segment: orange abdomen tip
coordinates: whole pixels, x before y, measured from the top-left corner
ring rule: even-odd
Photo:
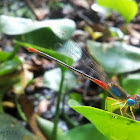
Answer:
[[[28,48],[26,49],[30,52],[38,53],[38,50],[37,50],[33,48]]]

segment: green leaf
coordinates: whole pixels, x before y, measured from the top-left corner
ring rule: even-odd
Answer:
[[[30,48],[31,47],[43,52],[61,61],[71,66],[73,64],[73,60],[70,58],[62,54],[55,51],[40,47],[41,46],[38,46],[31,44],[26,43],[15,40],[14,43],[18,45],[25,46],[23,47]],[[60,67],[66,71],[68,69],[63,66]]]
[[[60,138],[59,140],[109,140],[99,132],[93,124],[85,124],[87,125],[83,125],[70,130],[70,131],[66,133],[61,137]]]
[[[62,19],[52,20],[38,21],[34,21],[30,19],[20,18],[11,17],[2,15],[1,17],[0,15],[0,21],[1,32],[10,35],[16,35],[16,40],[21,41],[23,41],[30,44],[46,48],[53,48],[54,46],[57,47],[57,45],[62,43],[70,38],[76,27],[75,22],[69,19]]]
[[[0,62],[6,61],[8,59],[10,55],[11,54],[6,52],[0,51]],[[20,61],[16,55],[14,58],[14,60],[15,60],[19,61],[20,63]]]
[[[59,68],[57,68],[46,72],[45,73],[43,77],[44,81],[44,86],[45,86],[49,88],[53,89],[53,90],[58,92],[60,87],[61,76],[62,72],[61,74],[61,69]],[[62,93],[65,93],[70,90],[74,88],[76,84],[76,78],[72,72],[70,71],[66,71],[65,76],[64,82],[63,86]]]
[[[22,45],[25,47],[29,47],[29,46],[37,49],[41,51],[45,52],[50,55],[66,63],[66,61],[68,65],[72,65],[73,61],[73,60],[65,56],[55,52],[44,49],[42,48],[52,49],[52,51],[55,47],[55,51],[56,51],[62,47],[63,45],[67,47],[70,46],[67,44],[69,44],[67,40],[69,39],[75,29],[76,26],[74,21],[67,19],[48,20],[42,21],[35,21],[28,19],[22,18],[18,18],[5,16],[1,15],[3,16],[0,16],[1,22],[0,21],[1,32],[10,35],[16,35],[16,44],[21,45]],[[76,45],[74,43],[70,43],[72,48],[74,46]],[[68,70],[62,66],[61,67],[64,71]],[[65,52],[61,49],[62,51],[60,52]],[[22,42],[27,42],[25,43]],[[18,30],[17,28],[18,26]]]
[[[11,60],[8,59],[10,55],[10,53],[8,53],[1,51],[0,54],[0,87],[9,86],[10,84],[10,86],[19,81],[20,77],[19,79],[19,73],[21,70],[22,69],[20,63],[21,65],[21,63],[17,56],[16,56]]]
[[[5,34],[12,35],[19,35],[27,33],[41,28],[48,27],[48,29],[51,28],[51,29],[55,34],[57,37],[63,40],[65,40],[69,39],[71,35],[75,29],[76,25],[75,22],[69,19],[59,19],[51,20],[37,21],[25,18],[13,17],[2,15],[0,17],[0,32]],[[65,36],[64,37],[63,33],[67,32],[67,35]],[[35,43],[34,45],[36,45]]]
[[[130,140],[134,139],[135,140],[139,140],[140,136],[140,132],[139,134],[140,128],[140,122],[130,119],[114,114],[109,112],[92,107],[87,106],[83,106],[77,105],[76,101],[72,100],[69,100],[68,105],[69,103],[69,106],[79,113],[83,115],[85,117],[92,123],[93,123],[98,130],[104,135],[110,139],[113,140],[123,140],[125,139]]]
[[[0,139],[3,140],[19,140],[26,139],[35,140],[39,140],[39,138],[38,138],[30,132],[25,129],[18,120],[13,117],[9,115],[4,113],[0,113]]]
[[[31,44],[45,48],[49,48],[47,49],[51,48],[56,45],[56,44],[59,40],[59,39],[50,28],[46,27],[38,29],[37,29],[27,33],[20,35],[16,35],[16,40]]]
[[[21,69],[20,62],[15,60],[10,60],[0,63],[0,76],[4,76],[4,75],[12,73],[17,70],[20,70]]]
[[[116,101],[108,99],[106,103],[106,110],[110,112],[111,112],[111,104],[115,103]],[[120,106],[123,104],[116,104],[118,105],[113,105],[112,108],[112,112],[113,112],[118,109],[120,109]],[[124,113],[124,115],[125,115],[125,114]]]
[[[53,129],[54,123],[48,120],[46,120],[38,116],[36,116],[37,123],[40,129],[45,136],[48,140],[51,140],[52,131]],[[57,130],[57,138],[59,139],[63,134],[64,133],[63,130],[58,127]]]
[[[136,73],[138,74],[129,74],[127,77],[123,78],[122,82],[122,86],[130,95],[139,94],[140,94],[140,73]]]
[[[106,43],[102,43],[89,40],[88,39],[87,44],[88,50],[92,57],[98,62],[100,63],[103,68],[107,73],[113,74],[117,74],[121,73],[134,71],[140,69],[140,49],[134,46],[128,45],[124,43],[118,42]]]
[[[102,6],[114,9],[115,10],[121,14],[127,23],[128,23],[134,18],[138,11],[138,7],[137,3],[133,0],[97,0],[97,3]]]
[[[65,40],[65,38],[68,34],[69,30],[65,31],[66,32],[62,39],[58,38],[50,28],[45,27],[45,28],[38,29],[21,35],[17,35],[16,38],[17,41],[28,43],[34,45],[45,48],[53,50],[57,50],[56,51],[60,49],[63,50],[63,49],[67,47],[71,47],[74,48],[75,46],[74,42]],[[68,37],[67,39],[69,39]],[[62,52],[64,51],[60,51]]]
[[[28,19],[22,18],[18,18],[5,16],[1,15],[3,16],[0,16],[0,28],[1,32],[10,35],[16,35],[16,44],[21,45],[25,46],[23,47],[27,47],[29,46],[37,49],[41,51],[47,52],[48,54],[58,59],[59,57],[61,61],[65,61],[68,63],[66,64],[72,65],[73,61],[73,60],[58,53],[51,51],[43,49],[40,48],[54,49],[55,46],[57,51],[63,44],[68,44],[63,41],[65,41],[70,38],[70,37],[75,29],[76,26],[74,21],[67,19],[48,20],[44,21],[35,21]],[[61,68],[65,71],[66,71],[66,67],[65,69],[62,65]],[[25,42],[27,43],[23,43],[23,41]],[[70,44],[73,45],[73,43]]]
[[[73,92],[69,94],[69,99],[73,99],[79,102],[80,104],[82,101],[82,95],[78,93]]]
[[[20,81],[20,77],[19,76],[17,73],[10,73],[12,74],[3,75],[5,76],[0,76],[0,87],[4,87],[7,86],[5,87],[11,86]]]
[[[124,35],[122,31],[118,28],[114,27],[110,27],[109,29],[111,33],[112,38],[113,37],[116,37],[123,38]]]

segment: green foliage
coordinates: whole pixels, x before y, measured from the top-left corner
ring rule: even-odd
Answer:
[[[15,41],[17,45],[21,45],[28,48],[28,47],[32,47],[44,52],[64,62],[65,62],[66,60],[67,64],[72,65],[73,61],[73,60],[61,54],[51,50],[47,50],[50,49],[54,49],[55,47],[56,51],[61,48],[59,47],[64,44],[65,45],[70,43],[66,42],[63,42],[70,38],[71,35],[75,29],[75,24],[72,20],[64,19],[40,21],[33,21],[29,19],[22,18],[18,18],[6,16],[1,15],[3,16],[0,16],[0,31],[3,33],[10,35],[16,35],[16,37],[17,41]],[[61,68],[67,70],[67,69],[62,66],[61,67]],[[65,51],[61,49],[61,52]],[[64,35],[65,32],[65,37]]]
[[[70,107],[76,111],[81,114],[85,117],[92,123],[93,123],[98,130],[104,135],[110,139],[114,139],[121,140],[125,139],[130,140],[134,139],[135,140],[139,140],[140,135],[139,130],[140,126],[140,122],[130,119],[105,111],[92,107],[86,106],[82,106],[77,102],[74,100],[69,100],[68,104],[69,104]]]
[[[39,140],[39,138],[38,138],[30,132],[24,128],[18,120],[13,117],[9,115],[4,113],[0,113],[0,138],[2,140],[17,140],[26,139],[35,140]]]
[[[52,10],[56,10],[57,8],[57,10],[63,8],[64,7],[64,3],[57,1],[51,1],[49,2],[49,6]]]
[[[1,32],[12,35],[16,35],[16,40],[13,42],[17,45],[15,46],[23,46],[27,48],[31,47],[39,50],[59,60],[68,64],[68,65],[72,65],[73,63],[73,59],[69,58],[70,57],[65,56],[65,52],[62,47],[62,49],[60,49],[64,44],[64,48],[69,45],[69,42],[67,41],[75,29],[75,23],[71,20],[66,19],[58,20],[49,20],[41,22],[34,21],[34,22],[28,19],[24,19],[12,18],[10,16],[10,24],[7,24],[5,21],[7,20],[2,20],[5,22],[1,22],[0,25]],[[62,71],[61,81],[59,85],[56,87],[59,89],[57,101],[56,112],[54,123],[54,125],[52,135],[54,140],[56,140],[57,126],[58,121],[59,117],[59,106],[61,99],[61,95],[63,91],[63,85],[64,75],[67,69],[63,66],[60,66]],[[19,31],[15,29],[14,32],[11,26],[11,22],[20,27]],[[64,88],[67,90],[71,88],[70,85]],[[1,18],[7,19],[7,17],[3,16]],[[74,46],[72,42],[70,42],[71,45]],[[55,49],[57,51],[51,50],[55,48]],[[76,86],[74,85],[76,84],[71,84],[73,88],[73,85]],[[63,54],[59,53],[62,52],[63,52]],[[9,29],[8,31],[7,33],[7,29]],[[65,37],[64,35],[65,33]]]
[[[111,112],[111,104],[115,103],[116,101],[109,99],[108,99],[106,103],[106,111],[107,111]],[[116,104],[118,105],[113,105],[112,108],[112,113],[113,112],[117,110],[119,111],[116,113],[120,113],[120,106],[123,104]],[[124,116],[126,116],[125,113]],[[105,104],[105,103],[104,102],[104,104]]]
[[[72,65],[73,64],[73,60],[70,58],[60,53],[58,53],[55,51],[49,49],[43,48],[42,47],[30,44],[18,41],[15,40],[14,42],[16,45],[20,45],[24,47],[29,48],[31,47],[43,52],[49,55],[54,57],[54,58],[58,59],[63,62],[65,63],[66,61],[68,65]],[[61,66],[62,69],[66,71],[68,69],[63,66]]]
[[[72,129],[68,132],[66,133],[61,137],[60,138],[59,140],[108,140],[105,136],[100,133],[93,124],[85,124],[87,125],[83,125]]]
[[[70,92],[69,99],[73,99],[80,103],[82,102],[82,95],[74,92],[72,92],[71,94]]]
[[[60,44],[64,45],[69,46],[69,43],[67,42],[62,42],[70,38],[71,35],[75,29],[75,24],[72,20],[66,19],[49,20],[41,21],[34,21],[29,19],[12,17],[1,15],[0,18],[0,31],[3,33],[10,35],[16,35],[16,38],[18,42],[15,43],[18,45],[20,45],[28,47],[32,47],[47,53],[52,56],[64,62],[67,61],[67,64],[72,65],[73,61],[73,60],[60,54],[50,50],[46,50],[49,49],[54,49],[55,47],[56,51],[59,49],[60,49]],[[61,49],[61,53],[65,51]],[[61,68],[65,69],[66,70],[62,65]],[[75,46],[73,45],[75,44],[71,43],[72,46]],[[48,49],[43,49],[43,48],[47,48]],[[65,33],[65,37],[64,35]]]
[[[10,55],[10,53],[8,53],[1,51],[0,54],[0,80],[1,78],[0,83],[0,87],[5,87],[6,85],[6,87],[10,86],[19,81],[20,77],[19,79],[18,73],[17,75],[16,72],[20,72],[22,68],[21,67],[21,63],[19,59],[17,58],[19,57],[13,56],[15,57],[11,60],[8,59]]]
[[[18,74],[14,74],[13,73],[3,76],[0,77],[0,87],[2,88],[3,87],[7,87],[11,86],[20,81],[20,78]]]
[[[36,116],[37,123],[39,127],[42,132],[46,137],[48,140],[52,140],[51,137],[52,132],[54,124],[54,123],[48,120],[42,118],[38,116]],[[63,130],[58,127],[57,128],[57,136],[58,140],[64,133]]]
[[[76,84],[76,80],[75,76],[64,67],[60,65],[61,71],[60,69],[56,69],[49,71],[44,74],[44,85],[58,92],[59,91],[58,95],[55,123],[49,121],[41,118],[37,116],[37,122],[44,135],[50,140],[52,139],[52,131],[54,136],[55,134],[59,140],[68,140],[70,139],[75,140],[79,140],[94,139],[99,139],[103,140],[110,139],[133,139],[138,140],[140,136],[139,131],[140,123],[120,116],[115,114],[94,108],[85,106],[80,106],[76,101],[72,100],[69,101],[69,106],[75,110],[80,113],[93,123],[95,125],[86,125],[79,127],[75,128],[71,130],[63,136],[63,131],[58,128],[57,125],[59,117],[60,112],[59,111],[62,93],[64,93],[72,89]],[[9,35],[15,35],[17,39],[13,42],[18,46],[22,46],[26,48],[32,47],[41,51],[71,66],[73,62],[78,60],[81,56],[81,49],[75,49],[77,48],[75,43],[68,40],[71,36],[76,27],[75,23],[71,20],[67,19],[47,20],[43,21],[34,21],[29,19],[12,17],[1,15],[0,18],[0,32]],[[89,40],[87,41],[88,49],[90,53],[103,67],[105,71],[112,74],[116,74],[138,70],[140,67],[140,51],[138,48],[119,42],[105,44]],[[20,65],[17,57],[13,56],[14,59],[10,58],[8,53],[0,52],[0,72],[0,78],[5,79],[1,82],[0,80],[0,86],[1,86],[11,80],[12,84],[19,80],[19,78],[12,74],[17,70]],[[124,18],[127,23],[131,21],[134,16],[136,15],[138,8],[137,4],[131,0],[113,0],[115,1],[107,0],[97,0],[98,4],[111,8],[119,12]],[[139,93],[140,89],[139,88],[140,79],[139,74],[135,76],[129,76],[124,79],[122,83],[124,88],[129,92],[135,93]],[[114,28],[111,31],[113,36],[122,38],[123,35],[121,31]],[[82,97],[78,94],[72,93],[70,95],[70,99],[74,99],[80,102],[82,101]],[[109,112],[111,108],[110,106],[112,102],[110,100],[107,104],[107,109]],[[120,106],[116,106],[113,110],[117,109]],[[135,81],[135,86],[131,83]],[[70,50],[74,51],[72,54]],[[2,117],[1,122],[2,124],[3,122]],[[10,127],[10,123],[7,123]],[[74,56],[76,54],[77,58]],[[9,117],[5,121],[9,119]]]
[[[123,37],[124,35],[122,31],[118,28],[114,27],[110,27],[109,29],[112,37],[124,38]]]
[[[126,23],[129,23],[134,17],[137,13],[138,11],[138,7],[137,3],[133,0],[97,0],[97,3],[102,6],[114,9],[115,10],[120,13],[123,17],[125,19]]]
[[[52,32],[60,39],[64,40],[68,40],[71,36],[71,35],[75,29],[76,26],[74,21],[73,21],[69,19],[61,19],[51,20],[37,21],[25,18],[21,18],[8,16],[1,15],[0,18],[0,32],[9,35],[21,35],[26,33],[30,33],[30,31],[32,36],[32,31],[34,31],[38,29],[45,28],[51,28]],[[50,35],[49,34],[45,34],[46,37]],[[63,34],[65,33],[67,33],[65,37]],[[42,34],[47,31],[44,30]],[[33,44],[36,45],[38,44]]]
[[[8,59],[10,55],[11,54],[6,52],[0,51],[0,62],[6,61]],[[19,61],[20,62],[17,56],[14,56],[14,60]]]
[[[140,49],[134,46],[128,45],[124,43],[118,42],[106,43],[102,43],[89,40],[88,39],[87,44],[88,50],[92,57],[95,58],[96,61],[103,67],[104,71],[110,74],[117,74],[121,73],[134,71],[140,69]]]
[[[6,61],[2,63],[0,63],[0,76],[5,76],[3,75],[9,74],[17,70],[21,69],[21,68],[19,64],[20,64],[19,61],[13,60],[9,60],[7,61]]]
[[[21,35],[17,35],[16,38],[16,40],[25,42],[31,44],[39,46],[45,48],[52,49],[52,48],[58,41],[59,40],[50,28],[44,27],[45,28],[37,29],[35,30]]]
[[[58,92],[59,90],[61,79],[62,72],[60,68],[57,68],[46,72],[45,73],[43,77],[44,85],[45,86],[49,88],[53,89],[53,90]],[[63,84],[62,93],[66,93],[67,92],[75,87],[77,80],[76,82],[76,78],[74,74],[70,71],[66,71],[65,74],[64,82]]]
[[[122,79],[122,85],[125,90],[130,94],[132,95],[136,94],[140,94],[140,73],[135,73],[137,74],[130,74],[126,77]]]
[[[27,17],[33,19],[35,19],[35,17],[29,7],[25,4],[24,3],[23,1],[17,0],[11,0],[9,1],[1,0],[0,7],[0,15],[4,14],[5,15],[13,16],[22,17]]]

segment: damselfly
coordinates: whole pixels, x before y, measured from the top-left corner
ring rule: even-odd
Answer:
[[[51,56],[36,49],[32,48],[28,48],[29,53],[30,52],[33,52],[46,58],[47,58],[51,59],[64,66],[73,71],[78,73],[83,76],[89,79],[100,86],[101,87],[109,92],[114,98],[108,97],[106,99],[105,104],[105,108],[106,110],[106,105],[107,99],[113,100],[116,102],[111,104],[111,110],[112,112],[112,107],[115,105],[119,104],[121,105],[120,108],[121,115],[123,116],[123,107],[124,109],[124,113],[130,117],[134,119],[135,119],[134,112],[133,114],[132,108],[138,108],[139,106],[140,95],[137,94],[132,97],[121,87],[115,82],[109,81],[111,82],[105,82],[105,80],[100,80],[94,77],[89,75],[84,72],[77,69],[71,66],[70,66],[63,62]],[[130,108],[131,115],[127,113],[127,110],[129,106]],[[95,71],[94,68],[93,70]]]

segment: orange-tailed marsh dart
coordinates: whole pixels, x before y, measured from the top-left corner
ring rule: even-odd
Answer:
[[[101,87],[109,92],[114,98],[108,97],[106,99],[105,103],[105,107],[106,109],[106,105],[107,99],[110,99],[116,101],[116,102],[111,104],[111,110],[112,112],[112,107],[113,105],[122,104],[120,107],[120,111],[122,116],[123,116],[123,112],[122,110],[124,107],[124,113],[130,117],[134,119],[135,119],[134,112],[133,114],[132,108],[138,108],[139,106],[140,95],[137,94],[132,97],[121,87],[115,82],[105,83],[100,80],[97,79],[79,70],[73,67],[68,65],[61,61],[53,57],[38,50],[33,48],[28,48],[29,53],[30,52],[33,52],[46,58],[49,58],[56,61],[58,63],[66,67],[75,72],[76,72],[89,79],[100,86]],[[127,113],[127,110],[129,106],[130,108],[131,115]]]

